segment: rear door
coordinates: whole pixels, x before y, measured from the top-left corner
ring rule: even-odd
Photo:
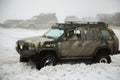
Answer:
[[[85,29],[84,32],[84,37],[85,35],[84,40],[82,45],[83,49],[81,55],[85,57],[89,57],[92,56],[95,50],[98,46],[100,43],[100,41],[98,40],[100,40],[98,36],[99,34],[98,35],[98,30],[96,29]]]

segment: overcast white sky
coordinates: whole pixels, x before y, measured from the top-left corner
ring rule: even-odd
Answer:
[[[4,20],[11,19],[28,19],[32,17],[41,13],[56,13],[56,15],[58,18],[59,22],[63,22],[65,17],[67,16],[71,16],[71,15],[79,17],[79,18],[91,16],[91,17],[95,17],[97,13],[109,13],[120,12],[120,0],[0,0],[0,22],[3,22]]]

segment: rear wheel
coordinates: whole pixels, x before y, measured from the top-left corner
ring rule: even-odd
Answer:
[[[20,56],[20,62],[29,62],[29,59],[24,57]]]
[[[42,67],[49,66],[54,66],[56,63],[56,58],[52,55],[46,55],[44,56],[36,62],[36,67],[39,71]]]
[[[101,63],[111,63],[111,59],[109,55],[104,55],[106,56],[99,56],[98,58],[98,62]]]
[[[96,55],[93,61],[96,63],[111,63],[111,57],[107,54],[104,53],[103,55],[103,53],[101,54]]]

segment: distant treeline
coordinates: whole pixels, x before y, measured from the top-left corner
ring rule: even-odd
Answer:
[[[97,20],[100,21],[108,23],[109,25],[116,26],[120,26],[120,13],[116,13],[112,14],[97,14],[96,17]]]
[[[58,22],[57,18],[55,13],[43,14],[44,13],[40,14],[36,16],[34,16],[30,19],[24,20],[7,20],[3,23],[0,24],[0,27],[7,28],[20,28],[35,29],[40,29],[40,28],[44,29],[52,27],[50,26]],[[101,21],[113,26],[120,26],[120,13],[115,13],[113,14],[98,14],[97,13],[96,18],[90,17],[88,17],[80,19],[78,17],[74,16],[67,16],[65,19],[65,21],[91,21],[89,22],[97,21]]]
[[[55,13],[51,13],[47,14],[42,14],[35,16],[30,19],[24,20],[6,20],[4,23],[0,24],[1,27],[6,28],[21,28],[34,29],[47,28],[48,28],[53,24],[57,23],[58,21]]]

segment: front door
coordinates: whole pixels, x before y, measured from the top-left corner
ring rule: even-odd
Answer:
[[[82,51],[81,55],[85,57],[91,57],[96,49],[100,44],[100,41],[98,40],[100,40],[98,36],[98,30],[96,29],[86,29],[85,31],[84,29],[84,34],[85,36],[84,41],[82,47],[83,47],[83,51]]]
[[[61,42],[58,43],[58,47],[60,55],[60,57],[65,58],[77,57],[81,56],[82,50],[80,50],[84,47],[82,47],[82,43],[83,43],[81,39],[81,31],[79,30],[73,31],[75,30],[71,30],[66,34],[68,35],[62,37],[67,39],[61,41]]]

